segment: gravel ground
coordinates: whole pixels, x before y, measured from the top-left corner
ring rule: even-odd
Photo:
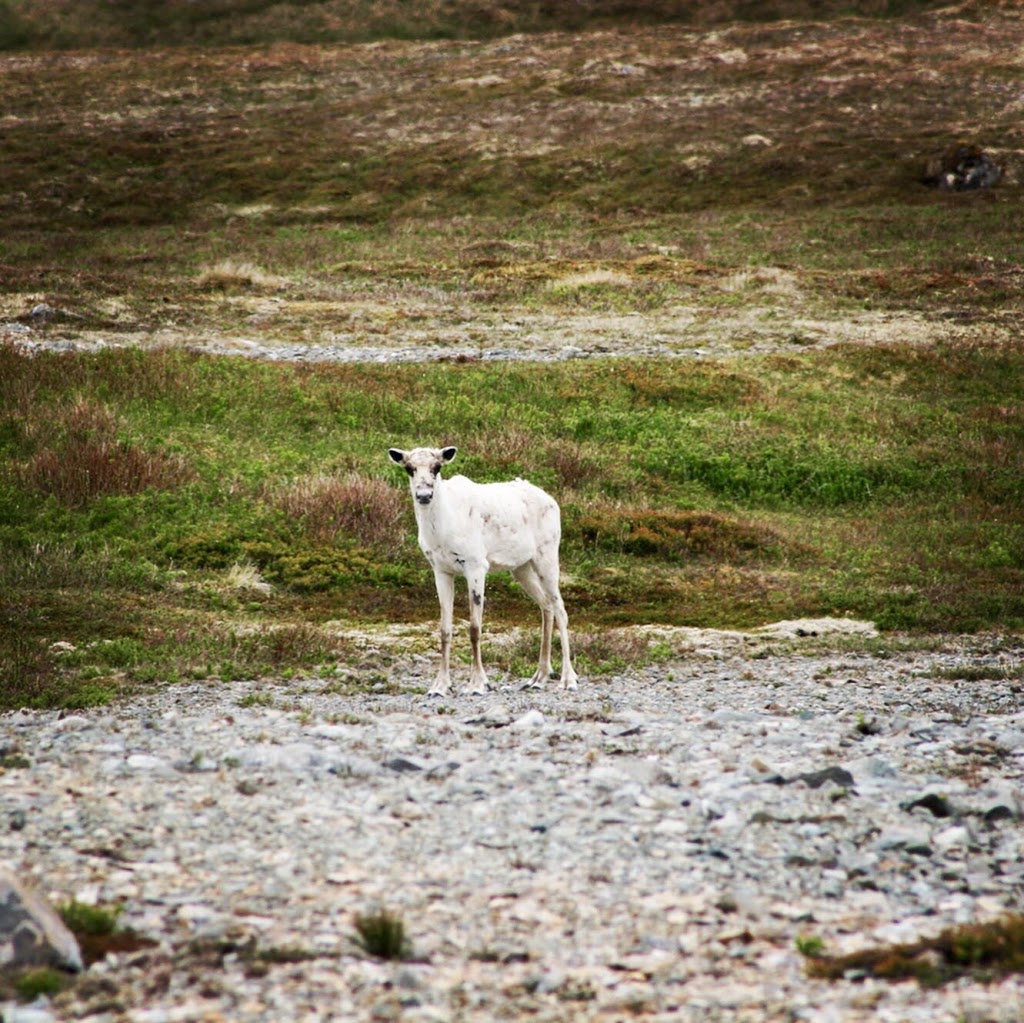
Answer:
[[[952,924],[993,920],[1020,906],[1024,888],[1022,649],[976,638],[883,657],[824,649],[821,639],[776,640],[822,629],[790,628],[755,636],[673,630],[674,661],[619,676],[586,679],[577,693],[523,691],[518,680],[492,678],[492,694],[427,701],[434,657],[402,657],[378,673],[374,691],[352,694],[353,678],[163,686],[118,706],[71,714],[20,711],[0,717],[0,743],[20,763],[1,774],[0,860],[52,899],[124,904],[123,922],[156,944],[108,956],[52,1001],[5,1011],[4,1021],[83,1019],[98,1021],[539,1020],[1024,1021],[1024,977],[986,985],[961,980],[936,991],[862,978],[833,983],[809,979],[795,941],[816,936],[834,953],[935,935]],[[352,943],[356,915],[382,909],[402,917],[411,943],[411,960],[387,964],[365,956]]]
[[[0,340],[24,351],[93,351],[122,347],[166,347],[281,362],[332,363],[401,363],[443,361],[530,362],[547,363],[589,358],[632,357],[708,358],[815,350],[842,344],[878,345],[898,337],[903,344],[926,345],[981,339],[1002,340],[1016,336],[1017,321],[961,324],[939,314],[927,317],[915,312],[846,311],[841,315],[804,310],[796,298],[785,316],[757,303],[730,313],[719,308],[677,307],[661,312],[616,315],[565,311],[554,314],[521,311],[487,314],[475,309],[449,322],[443,309],[425,308],[417,325],[404,324],[368,343],[365,330],[323,331],[313,340],[299,342],[277,338],[270,328],[247,334],[168,325],[142,334],[133,331],[91,330],[78,325],[70,313],[58,327],[47,327],[45,319],[29,323],[0,320]]]

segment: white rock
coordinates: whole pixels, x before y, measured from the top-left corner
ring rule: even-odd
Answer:
[[[130,754],[125,761],[125,766],[129,771],[143,773],[172,773],[172,768],[163,758],[150,754]]]
[[[958,825],[941,830],[935,833],[932,839],[935,846],[941,851],[947,852],[955,848],[966,848],[973,844],[972,836],[968,828],[962,825]]]
[[[511,727],[520,731],[532,731],[543,727],[546,719],[543,713],[536,709],[531,709],[512,723]]]

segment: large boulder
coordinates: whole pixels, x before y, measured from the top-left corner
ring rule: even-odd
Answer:
[[[975,145],[960,144],[932,156],[927,160],[922,181],[944,191],[965,191],[988,188],[996,184],[1002,176],[1002,168],[994,162],[990,156]]]
[[[77,972],[84,968],[78,942],[60,917],[41,897],[21,883],[14,875],[0,867],[0,966],[48,966]]]

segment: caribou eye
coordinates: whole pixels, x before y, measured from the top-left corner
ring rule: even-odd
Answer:
[[[436,477],[439,473],[441,469],[441,464],[434,464],[431,468],[432,474]]]
[[[405,468],[408,475],[411,477],[414,475],[414,469],[410,466],[406,466]]]

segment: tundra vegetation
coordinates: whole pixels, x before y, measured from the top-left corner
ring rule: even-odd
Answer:
[[[672,652],[614,628],[649,624],[744,627],[801,615],[870,618],[884,630],[881,646],[962,632],[1012,633],[1024,627],[1024,353],[1014,332],[1022,314],[1019,77],[1024,18],[1016,4],[842,3],[778,3],[774,22],[752,4],[646,5],[643,21],[626,5],[472,5],[358,5],[168,4],[66,5],[6,0],[0,65],[6,179],[0,214],[0,701],[6,706],[89,706],[146,683],[323,673],[341,686],[363,684],[367,656],[355,630],[409,623],[403,645],[432,649],[437,598],[417,544],[407,492],[380,452],[417,443],[460,446],[466,475],[483,482],[524,475],[554,495],[563,509],[563,589],[583,675]],[[1003,180],[985,192],[943,193],[920,182],[926,157],[968,133],[1003,164]],[[401,353],[411,337],[435,349],[428,363],[269,362],[212,355],[209,347],[340,345]],[[488,581],[489,633],[534,622],[535,609],[500,575]],[[608,347],[613,357],[526,363],[481,358],[489,348]],[[499,669],[529,676],[533,652],[495,638],[484,656]],[[71,345],[29,354],[26,340]]]

